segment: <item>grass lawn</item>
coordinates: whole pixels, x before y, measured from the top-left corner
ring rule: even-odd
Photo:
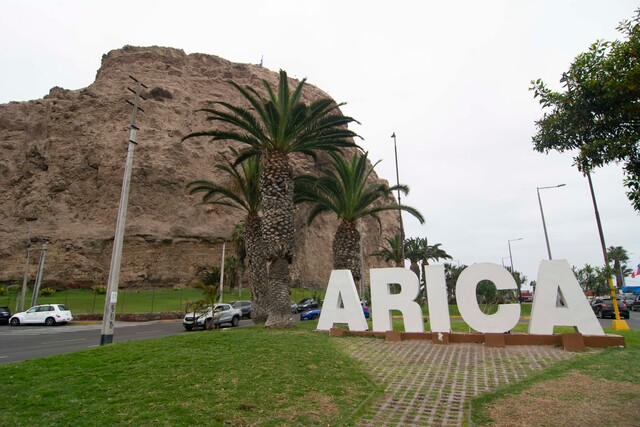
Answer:
[[[117,313],[135,313],[177,311],[184,311],[188,301],[202,299],[202,290],[186,287],[177,289],[166,288],[148,289],[120,289],[118,294]],[[49,296],[40,296],[37,304],[54,303],[64,303],[75,314],[102,313],[104,309],[104,294],[100,295],[91,290],[81,289],[70,290],[57,292]],[[250,294],[248,288],[243,288],[239,294],[237,290],[231,291],[227,290],[223,292],[223,301],[227,302],[241,300],[250,300]],[[310,298],[316,296],[322,299],[325,293],[317,293],[304,289],[292,289],[291,298],[297,302],[304,298]],[[8,306],[15,313],[17,293],[13,292],[0,296],[0,306]],[[29,305],[32,294],[30,289],[25,298],[25,310]]]
[[[640,414],[640,331],[614,331],[605,327],[605,333],[614,333],[625,337],[627,348],[608,348],[601,351],[592,351],[558,363],[547,369],[533,374],[521,382],[503,386],[473,399],[471,405],[473,425],[502,425],[508,420],[518,420],[519,425],[553,425],[557,426],[572,425],[588,425],[598,419],[598,425],[637,425]]]
[[[381,391],[371,380],[366,369],[337,349],[327,335],[305,330],[310,327],[302,324],[300,330],[272,331],[257,327],[236,329],[229,331],[208,331],[188,333],[161,339],[114,344],[75,353],[19,362],[0,366],[4,398],[0,402],[0,416],[3,425],[215,425],[349,425],[355,421],[362,405]]]

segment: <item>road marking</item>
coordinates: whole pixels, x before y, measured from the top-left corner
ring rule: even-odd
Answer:
[[[149,331],[146,331],[136,332],[136,334],[145,334],[149,333],[162,332],[162,330],[153,330]]]
[[[92,348],[101,346],[98,344],[96,345],[91,345],[86,348]]]
[[[51,341],[46,343],[46,344],[63,343],[67,342],[82,341],[86,340],[86,338],[79,338],[77,339],[64,340],[58,341]]]
[[[0,356],[0,359],[7,358],[10,356]]]

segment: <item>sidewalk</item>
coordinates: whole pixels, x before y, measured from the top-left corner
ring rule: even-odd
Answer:
[[[488,348],[480,344],[461,344],[439,345],[424,341],[388,342],[382,339],[368,338],[339,338],[334,341],[344,348],[348,353],[362,361],[374,378],[385,386],[383,395],[366,410],[358,425],[379,426],[460,426],[469,416],[469,399],[502,384],[519,381],[535,370],[541,370],[559,360],[571,358],[577,354],[550,346],[515,346],[503,348]]]

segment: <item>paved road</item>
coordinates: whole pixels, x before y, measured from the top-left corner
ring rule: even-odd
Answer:
[[[81,324],[70,323],[66,325],[50,327],[42,326],[22,326],[18,327],[0,326],[0,363],[7,363],[59,354],[69,353],[85,349],[100,346],[101,323]],[[114,343],[163,337],[187,332],[183,328],[180,320],[174,321],[132,322],[116,322],[114,333]],[[242,320],[239,326],[248,326],[254,324],[249,320]]]

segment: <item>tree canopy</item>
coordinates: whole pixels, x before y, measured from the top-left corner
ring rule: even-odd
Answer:
[[[532,82],[532,90],[544,109],[551,109],[536,122],[537,133],[533,138],[534,150],[547,153],[553,149],[560,152],[577,151],[574,161],[579,170],[585,173],[610,163],[623,163],[628,197],[636,211],[640,211],[640,8],[632,20],[622,22],[617,29],[624,36],[623,40],[608,41],[598,40],[589,47],[588,51],[578,55],[560,80],[565,91],[558,92],[551,89],[540,79]]]

